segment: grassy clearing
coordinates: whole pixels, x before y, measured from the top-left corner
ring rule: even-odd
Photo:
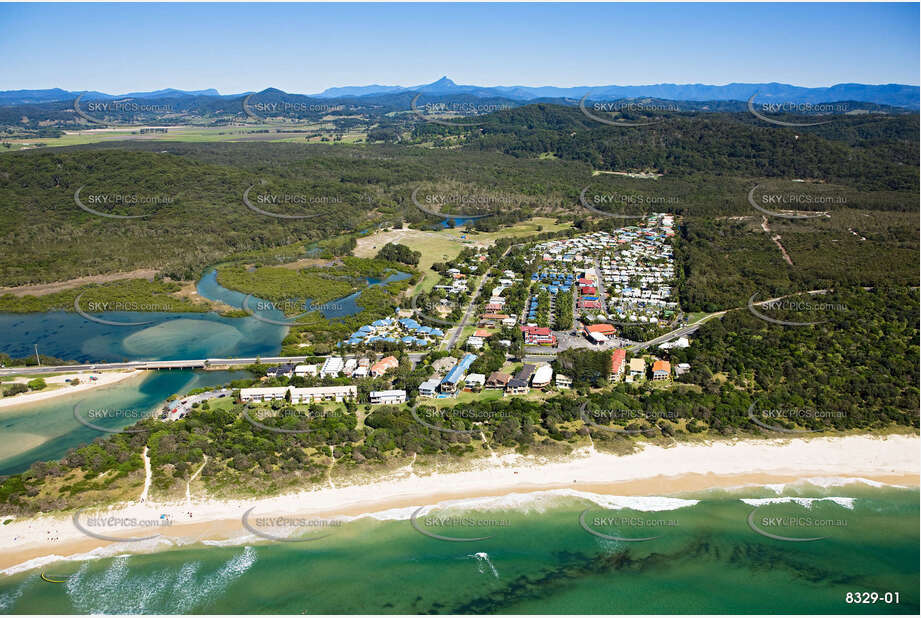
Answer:
[[[101,129],[69,132],[59,138],[37,138],[2,140],[13,145],[9,148],[1,148],[0,152],[12,152],[25,149],[74,146],[124,140],[141,141],[218,142],[255,140],[277,142],[321,142],[324,136],[330,144],[338,132],[329,129],[328,122],[284,125],[270,124],[235,126],[206,127],[193,125],[170,126],[167,133],[156,133],[140,134],[137,127],[100,130]],[[357,131],[343,135],[339,142],[348,143],[359,143],[366,141],[366,133]],[[320,132],[321,136],[307,138],[309,134],[301,133],[305,131]],[[268,130],[273,133],[260,132]]]

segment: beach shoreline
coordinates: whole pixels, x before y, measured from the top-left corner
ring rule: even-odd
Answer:
[[[79,384],[45,391],[40,391],[0,398],[0,410],[17,406],[30,404],[54,398],[76,394],[115,384],[144,374],[147,370],[123,370],[99,371],[88,370],[70,373],[58,373],[51,377],[44,378],[47,383],[57,383],[69,379],[77,378],[81,380]],[[33,375],[17,381],[26,382],[34,377]],[[97,377],[95,381],[88,379],[91,375]],[[11,384],[17,382],[13,380],[2,384]]]
[[[646,444],[641,452],[621,456],[584,449],[567,459],[543,464],[518,456],[507,456],[475,470],[418,476],[409,466],[371,483],[322,488],[257,499],[129,503],[98,511],[121,517],[152,520],[166,514],[172,523],[165,527],[120,530],[117,536],[138,538],[158,533],[162,536],[152,543],[116,543],[88,537],[75,527],[72,512],[12,521],[0,527],[0,542],[7,550],[0,558],[0,573],[9,574],[57,560],[97,557],[111,552],[128,553],[150,551],[205,541],[226,542],[246,538],[268,543],[251,535],[242,527],[241,516],[251,508],[253,513],[351,519],[367,516],[383,519],[408,519],[412,510],[425,505],[477,503],[478,508],[488,508],[489,498],[529,496],[546,492],[590,498],[594,494],[625,496],[671,496],[714,489],[775,488],[805,482],[826,487],[858,482],[867,486],[889,485],[918,488],[921,471],[918,435],[857,436],[763,440],[742,440],[680,445],[668,448]]]

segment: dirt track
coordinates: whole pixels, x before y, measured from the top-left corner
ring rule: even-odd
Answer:
[[[139,269],[133,271],[81,277],[65,281],[42,284],[35,284],[12,287],[6,287],[0,288],[0,295],[9,294],[20,297],[25,295],[40,296],[78,287],[92,283],[105,283],[113,281],[128,279],[153,279],[158,272],[154,269]]]

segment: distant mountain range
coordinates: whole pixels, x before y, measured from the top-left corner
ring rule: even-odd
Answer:
[[[588,93],[590,100],[650,97],[664,100],[685,101],[746,101],[756,93],[758,102],[818,103],[836,101],[859,101],[918,109],[921,96],[918,86],[898,84],[873,85],[861,84],[838,84],[830,87],[810,88],[778,83],[734,83],[721,86],[698,84],[661,84],[633,86],[603,85],[599,86],[557,87],[502,86],[490,87],[457,84],[445,76],[433,83],[411,87],[373,85],[369,86],[330,88],[314,96],[326,98],[337,98],[401,92],[420,92],[433,95],[468,94],[483,97],[499,97],[522,101],[538,99],[580,99]]]
[[[222,96],[215,88],[195,91],[176,90],[171,88],[148,92],[136,92],[112,95],[96,91],[68,91],[57,88],[51,89],[0,91],[0,105],[38,104],[42,103],[74,99],[81,94],[87,99],[104,100],[123,98],[152,99],[181,97],[186,96]]]
[[[921,107],[921,91],[918,86],[899,84],[874,85],[851,83],[818,88],[810,88],[778,83],[733,83],[721,86],[701,84],[660,84],[633,86],[608,85],[567,87],[494,86],[459,85],[446,76],[432,83],[408,87],[379,85],[332,87],[310,97],[328,99],[346,99],[417,92],[433,96],[461,95],[486,98],[499,98],[522,102],[557,99],[576,101],[588,94],[591,101],[642,98],[650,97],[663,100],[682,101],[746,101],[757,93],[757,102],[796,103],[822,103],[840,101],[856,101],[915,109]],[[111,99],[127,97],[141,99],[176,98],[191,96],[205,96],[225,98],[239,97],[250,93],[222,95],[215,89],[188,91],[173,89],[112,95],[95,91],[69,91],[56,89],[0,91],[0,105],[34,104],[72,99],[81,94],[88,99]]]

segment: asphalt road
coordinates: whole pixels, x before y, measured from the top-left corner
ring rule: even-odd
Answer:
[[[453,349],[458,338],[465,328],[476,305],[476,301],[482,287],[494,268],[491,266],[482,276],[479,283],[471,296],[471,301],[460,323],[451,337],[447,345],[444,349],[449,350]],[[503,253],[502,257],[508,254],[511,249],[511,246]]]
[[[231,389],[216,389],[179,399],[175,400],[169,404],[169,410],[167,414],[167,420],[177,420],[182,418],[192,410],[193,404],[199,403],[223,396],[230,396]]]
[[[12,375],[62,372],[95,371],[119,369],[176,369],[203,368],[207,366],[245,366],[259,362],[267,364],[299,363],[305,360],[306,356],[287,357],[251,357],[227,359],[220,358],[214,359],[194,359],[174,361],[143,361],[50,366],[36,366],[13,368],[0,368],[0,375]],[[414,352],[407,355],[415,364],[428,353],[425,352]],[[357,357],[356,355],[348,355],[344,358]],[[314,358],[325,358],[325,356],[314,356]]]

